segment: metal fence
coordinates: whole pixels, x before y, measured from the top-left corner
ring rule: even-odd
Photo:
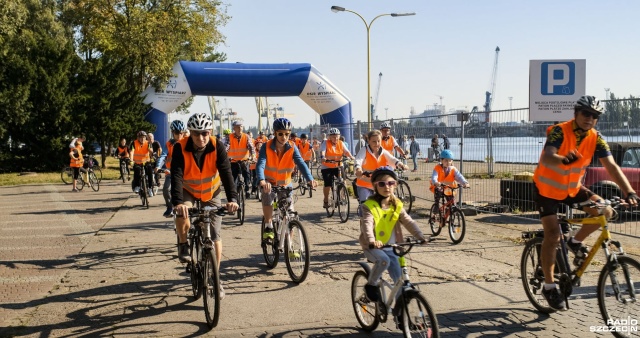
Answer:
[[[429,180],[435,164],[431,141],[437,133],[441,151],[444,146],[443,137],[448,138],[449,150],[453,152],[457,167],[471,183],[472,189],[463,191],[460,199],[463,204],[482,212],[497,213],[510,217],[539,218],[535,208],[532,186],[532,177],[546,138],[546,128],[554,122],[529,122],[529,109],[513,109],[489,112],[470,112],[463,118],[460,112],[424,114],[408,118],[375,121],[373,126],[377,129],[382,122],[390,122],[393,134],[402,149],[409,149],[409,136],[415,136],[421,150],[417,157],[417,171],[409,173],[413,193],[419,200],[432,201],[433,197],[429,190]],[[640,99],[605,101],[606,113],[599,120],[596,128],[608,142],[640,142]],[[639,236],[640,211],[625,213],[623,220],[610,225],[610,230],[634,236]],[[350,125],[331,125],[324,128],[335,127],[353,131],[353,143],[348,146],[355,155],[357,139],[368,131],[367,122],[358,122]],[[412,159],[408,156],[407,163],[411,170],[414,166]],[[639,178],[634,176],[635,184]]]

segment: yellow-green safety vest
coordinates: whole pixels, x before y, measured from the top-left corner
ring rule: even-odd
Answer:
[[[364,203],[370,210],[374,218],[374,230],[375,238],[385,244],[389,241],[394,228],[398,220],[404,204],[399,200],[395,200],[397,204],[394,210],[392,207],[387,210],[382,209],[380,205],[375,200],[367,199]]]

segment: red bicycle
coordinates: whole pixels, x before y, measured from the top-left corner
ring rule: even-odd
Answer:
[[[466,223],[464,214],[455,201],[455,190],[460,189],[460,187],[454,187],[447,185],[442,185],[441,187],[437,187],[435,195],[436,201],[431,207],[429,219],[429,223],[433,236],[439,235],[443,227],[448,226],[449,230],[449,235],[453,243],[456,244],[460,243],[464,238],[466,230]],[[452,193],[448,195],[445,193],[446,189]]]

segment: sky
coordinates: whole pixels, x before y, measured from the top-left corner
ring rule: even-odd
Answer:
[[[639,81],[640,77],[637,15],[640,11],[640,1],[549,0],[527,1],[505,0],[466,1],[398,0],[390,1],[366,0],[262,0],[258,1],[241,0],[225,2],[230,20],[221,30],[227,41],[217,49],[227,54],[227,62],[260,63],[311,63],[351,100],[354,120],[367,121],[367,37],[365,24],[357,15],[347,12],[332,13],[330,6],[335,5],[357,12],[369,22],[379,14],[416,12],[415,16],[398,17],[384,16],[377,19],[370,28],[370,49],[371,95],[375,97],[379,81],[378,74],[382,72],[377,111],[379,118],[407,118],[412,107],[419,113],[429,106],[442,103],[447,109],[469,109],[483,106],[486,91],[490,90],[497,45],[500,49],[492,110],[529,107],[529,61],[547,59],[586,59],[586,94],[604,98],[607,88],[619,97],[640,95]],[[280,106],[296,126],[304,126],[319,121],[318,115],[298,97],[270,97],[269,102]],[[229,108],[238,113],[249,127],[257,125],[258,117],[254,97],[216,97],[222,108]],[[209,112],[209,107],[205,97],[196,97],[190,112]]]

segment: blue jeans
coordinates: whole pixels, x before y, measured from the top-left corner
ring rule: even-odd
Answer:
[[[414,164],[414,170],[417,170],[417,154],[416,154],[412,156],[413,166]]]
[[[392,250],[372,249],[365,249],[364,252],[365,257],[374,263],[371,273],[368,280],[368,284],[372,285],[376,285],[377,282],[381,277],[384,271],[388,269],[390,275],[395,283],[402,275],[400,264],[398,260],[398,256],[395,255]]]

